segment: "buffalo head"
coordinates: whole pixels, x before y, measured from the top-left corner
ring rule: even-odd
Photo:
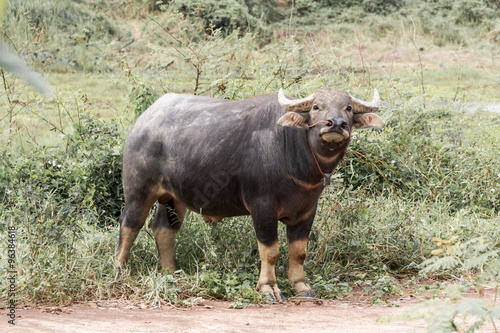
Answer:
[[[320,90],[305,98],[299,99],[290,99],[284,96],[282,88],[278,94],[278,99],[281,107],[288,112],[278,120],[278,125],[290,127],[310,129],[310,139],[312,144],[317,148],[323,147],[327,149],[331,149],[349,141],[351,128],[384,127],[385,123],[379,116],[373,113],[380,107],[380,98],[376,88],[374,91],[374,99],[370,102],[363,101],[353,97],[344,91],[330,89]]]

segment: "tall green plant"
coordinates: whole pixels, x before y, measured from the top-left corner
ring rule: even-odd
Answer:
[[[0,44],[0,67],[3,67],[10,71],[19,75],[32,85],[43,94],[44,94],[50,97],[53,93],[47,82],[37,73],[29,69],[20,58],[11,53],[4,45]],[[0,22],[3,18],[3,17],[7,2],[7,0],[0,0]]]
[[[481,298],[465,299],[457,303],[438,299],[425,302],[395,319],[400,320],[412,320],[420,318],[426,318],[428,332],[475,332],[480,329],[486,324],[490,324],[497,331],[496,322],[500,317],[500,306],[496,302],[499,290],[500,274],[500,250],[495,240],[487,241],[481,237],[477,237],[464,242],[454,242],[454,240],[444,240],[434,237],[434,241],[440,248],[433,251],[434,256],[424,261],[421,265],[421,274],[442,274],[448,272],[461,275],[467,283],[471,283],[478,292],[478,296],[482,297],[486,287],[492,285],[495,291],[494,300],[490,303]],[[451,286],[447,290],[448,296],[458,298],[461,294],[455,286]],[[387,317],[380,320],[392,320]]]

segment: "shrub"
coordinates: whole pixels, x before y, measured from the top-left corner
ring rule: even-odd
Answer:
[[[75,171],[83,174],[77,175],[85,180],[86,191],[92,194],[92,206],[96,211],[100,218],[99,225],[115,224],[116,219],[120,216],[124,201],[121,177],[122,163],[121,150],[124,139],[122,128],[114,121],[105,122],[93,116],[83,116],[78,123],[74,125],[75,131],[67,137],[67,146],[68,158],[72,161],[82,161],[83,163],[76,163],[76,167]]]
[[[370,13],[374,13],[380,15],[387,15],[401,8],[403,4],[403,0],[392,0],[388,1],[382,0],[363,0],[362,5],[364,10]]]
[[[168,0],[141,0],[141,2],[147,6],[149,10],[160,10],[164,8],[170,1]]]
[[[437,332],[476,332],[485,324],[492,324],[495,329],[495,323],[500,317],[500,306],[495,304],[500,276],[500,251],[497,240],[497,236],[487,236],[488,240],[482,237],[473,238],[463,242],[457,241],[458,235],[449,240],[445,240],[435,237],[434,241],[440,248],[433,251],[434,256],[426,260],[420,265],[422,274],[443,274],[452,273],[459,276],[466,285],[452,285],[445,288],[445,293],[451,298],[455,300],[461,296],[463,291],[472,285],[477,292],[479,298],[465,299],[457,303],[448,300],[436,299],[427,301],[395,318],[382,318],[383,321],[402,320],[426,319],[428,331]],[[492,304],[481,297],[487,284],[495,286],[495,297]]]
[[[28,212],[39,216],[36,210],[38,206],[51,205],[50,214],[57,212],[57,223],[64,226],[79,216],[87,214],[94,214],[98,216],[100,226],[104,226],[115,222],[120,215],[123,202],[123,194],[121,182],[121,147],[123,138],[122,133],[115,122],[106,123],[92,116],[83,116],[75,125],[75,131],[64,137],[64,141],[61,145],[53,146],[35,146],[30,155],[18,154],[3,150],[1,154],[5,157],[2,163],[0,178],[0,195],[3,195],[5,202],[11,204],[15,207],[25,204],[25,200],[34,202],[29,206]],[[47,199],[46,203],[43,198]]]
[[[252,32],[263,33],[265,30],[263,23],[267,23],[282,17],[281,13],[277,10],[278,6],[275,0],[262,2],[249,0],[245,1],[237,0],[222,1],[212,0],[191,0],[187,1],[174,1],[176,9],[186,14],[187,16],[200,18],[203,23],[205,30],[209,32],[215,29],[220,29],[224,34],[228,35],[237,30],[241,32],[251,31]]]
[[[57,1],[51,0],[45,1],[37,0],[29,1],[9,0],[8,14],[4,22],[3,38],[14,50],[19,50],[24,59],[39,69],[50,70],[57,72],[77,71],[108,71],[112,69],[105,60],[113,58],[109,53],[109,44],[114,36],[118,35],[118,28],[104,13],[96,8],[74,1]]]
[[[413,200],[427,200],[431,201],[444,200],[450,203],[450,207],[454,212],[473,205],[492,217],[500,211],[500,204],[496,190],[497,179],[494,158],[479,155],[478,150],[469,148],[464,133],[450,130],[459,118],[450,113],[447,108],[425,108],[411,107],[418,110],[410,116],[402,111],[393,110],[385,131],[377,134],[360,132],[353,134],[353,139],[346,157],[347,165],[343,170],[344,181],[356,188],[363,188],[375,193],[388,193],[409,198]]]
[[[129,96],[130,107],[134,114],[136,119],[159,98],[158,94],[149,86],[142,82],[138,82],[132,89]]]

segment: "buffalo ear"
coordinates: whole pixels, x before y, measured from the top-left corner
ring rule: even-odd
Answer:
[[[373,127],[382,128],[386,125],[382,118],[377,115],[373,113],[359,113],[354,115],[353,119],[354,123],[353,124],[353,128],[359,128],[357,129]]]
[[[300,128],[307,128],[307,118],[297,113],[293,112],[288,112],[278,119],[277,124],[281,126],[287,127]]]

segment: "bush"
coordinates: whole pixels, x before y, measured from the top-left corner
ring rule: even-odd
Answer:
[[[134,114],[136,119],[148,108],[159,98],[158,94],[149,86],[142,82],[137,82],[130,93],[129,96],[130,107]]]
[[[374,13],[380,15],[387,15],[399,9],[403,6],[403,0],[392,0],[388,1],[382,0],[363,0],[362,6],[364,10],[370,13]]]
[[[449,286],[444,290],[448,297],[455,300],[461,297],[462,293],[470,287],[474,287],[478,294],[478,298],[472,298],[463,299],[459,303],[437,298],[427,301],[395,318],[381,318],[385,321],[400,320],[411,320],[425,318],[428,325],[428,331],[437,332],[475,332],[480,329],[486,324],[492,324],[495,329],[495,323],[500,317],[500,306],[495,304],[500,276],[500,251],[496,237],[488,235],[488,240],[482,237],[473,238],[463,242],[456,240],[460,237],[456,236],[449,240],[444,240],[436,237],[432,240],[441,248],[432,251],[435,256],[424,261],[421,265],[421,274],[438,274],[449,273],[458,274],[465,285],[458,284]],[[495,297],[492,303],[488,302],[482,295],[486,286],[495,286]]]
[[[76,35],[80,35],[87,38],[87,43],[92,36],[96,39],[105,38],[116,34],[117,29],[107,16],[99,12],[94,12],[86,6],[83,6],[76,1],[65,2],[50,0],[33,0],[29,1],[15,0],[9,0],[9,7],[10,11],[8,21],[9,22],[15,21],[15,27],[9,27],[15,30],[17,26],[23,29],[31,29],[37,32],[42,31],[42,36],[49,38],[57,38],[57,35],[51,35],[47,32],[53,31],[64,32],[68,38]],[[28,35],[32,31],[26,31]]]
[[[169,0],[141,0],[141,2],[147,6],[149,10],[155,11],[156,10],[161,10],[171,1]]]
[[[239,0],[220,1],[214,0],[189,0],[187,1],[174,1],[176,9],[188,16],[200,18],[207,33],[218,28],[226,35],[230,34],[234,31],[259,33],[261,34],[266,31],[264,24],[283,18],[283,14],[278,10],[277,2],[273,0],[263,2],[250,0],[243,1]]]
[[[76,131],[67,137],[67,146],[68,158],[73,161],[82,161],[82,164],[75,164],[77,173],[83,172],[78,176],[84,179],[87,193],[92,193],[92,206],[96,211],[100,218],[99,225],[102,226],[110,224],[114,225],[121,213],[124,201],[121,177],[122,163],[122,159],[121,152],[124,139],[123,132],[115,121],[105,122],[93,116],[83,116],[78,123],[74,125]]]
[[[4,21],[4,28],[2,36],[12,49],[21,51],[20,55],[38,69],[51,70],[55,72],[80,71],[96,71],[103,72],[112,70],[107,61],[116,55],[109,56],[109,45],[114,37],[118,34],[118,29],[114,22],[99,9],[74,1],[57,1],[51,0],[45,1],[37,0],[29,1],[9,0],[8,13]]]
[[[478,0],[466,0],[454,1],[448,0],[446,1],[426,1],[422,3],[418,2],[413,7],[409,7],[407,13],[412,13],[414,8],[419,19],[424,33],[436,38],[435,44],[441,46],[450,43],[458,44],[475,41],[477,40],[477,34],[484,30],[491,30],[495,25],[494,21],[500,13],[500,9],[488,1]]]
[[[36,146],[30,155],[17,154],[7,151],[5,147],[1,153],[4,157],[2,164],[0,178],[0,193],[6,202],[18,208],[26,203],[26,199],[30,203],[28,213],[40,217],[36,207],[43,209],[43,214],[56,215],[57,224],[63,226],[73,223],[74,219],[87,214],[95,214],[98,218],[100,226],[114,224],[121,212],[123,201],[123,192],[121,182],[121,148],[123,137],[115,122],[105,123],[92,116],[83,116],[74,126],[76,131],[65,136],[62,144],[57,146]],[[46,208],[50,204],[50,209]]]
[[[497,180],[495,158],[478,155],[479,150],[468,148],[466,135],[451,129],[453,123],[457,123],[458,117],[449,112],[447,108],[419,108],[415,106],[418,111],[411,115],[395,109],[387,122],[387,129],[380,133],[353,133],[353,139],[346,157],[348,164],[342,171],[345,182],[356,188],[363,188],[373,193],[386,193],[416,200],[427,200],[431,202],[442,200],[449,202],[452,211],[458,211],[472,205],[491,217],[500,212],[500,202],[496,188]]]
[[[190,15],[194,15],[202,19],[206,31],[212,27],[215,29],[220,29],[227,34],[237,29],[244,31],[250,27],[249,20],[250,16],[247,7],[236,0],[226,1],[222,2],[214,0],[206,0],[201,3],[197,0],[190,1],[183,1],[177,4],[177,8],[181,11]]]

